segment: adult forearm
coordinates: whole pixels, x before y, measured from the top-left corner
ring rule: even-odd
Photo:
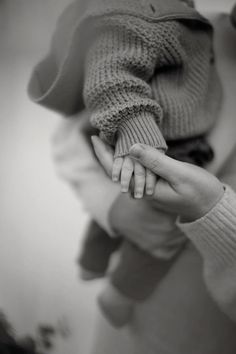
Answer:
[[[185,223],[177,222],[180,228],[194,244],[202,256],[204,263],[204,276],[206,284],[212,296],[217,302],[223,311],[227,313],[229,317],[236,321],[236,194],[230,187],[226,186],[225,192],[222,198],[212,210],[201,218],[191,223]]]

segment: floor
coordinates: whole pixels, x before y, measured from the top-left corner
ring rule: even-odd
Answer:
[[[46,51],[58,14],[69,0],[0,0],[0,76],[1,80],[0,97],[0,160],[1,164],[0,187],[0,308],[4,310],[19,335],[34,334],[39,323],[50,323],[57,327],[66,329],[67,340],[57,339],[53,353],[88,354],[94,328],[95,296],[101,284],[86,286],[78,281],[75,263],[79,240],[82,234],[88,217],[79,201],[75,199],[69,188],[58,179],[55,173],[51,157],[50,139],[60,118],[56,115],[41,108],[30,102],[26,94],[26,87],[32,67]],[[199,9],[229,11],[234,1],[198,0]]]

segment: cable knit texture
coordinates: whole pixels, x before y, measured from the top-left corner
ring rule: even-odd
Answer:
[[[116,147],[115,156],[124,156],[134,142],[141,142],[165,150],[166,146],[165,140],[173,140],[190,137],[206,133],[213,125],[218,115],[221,98],[221,89],[213,58],[212,41],[212,26],[195,10],[185,4],[190,1],[168,0],[89,0],[77,0],[65,10],[58,22],[58,26],[52,41],[51,49],[47,57],[35,67],[29,85],[29,94],[36,102],[65,114],[70,115],[86,107],[91,114],[92,124],[99,129],[103,139]]]

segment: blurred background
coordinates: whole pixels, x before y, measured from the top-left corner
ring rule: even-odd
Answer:
[[[58,15],[71,0],[0,0],[0,111],[0,160],[1,164],[0,185],[0,312],[3,310],[19,336],[36,333],[38,325],[46,323],[57,328],[58,333],[52,353],[88,354],[95,324],[96,310],[95,297],[100,284],[85,285],[78,280],[76,262],[79,242],[88,218],[79,201],[74,196],[67,185],[58,179],[55,173],[51,157],[50,139],[57,125],[62,118],[30,102],[26,93],[26,88],[32,68],[46,52]],[[203,11],[229,11],[235,0],[197,0],[197,7]]]
[[[0,159],[1,163],[0,184],[0,312],[2,309],[19,336],[34,335],[39,324],[49,324],[59,329],[58,333],[65,335],[55,337],[55,347],[52,353],[87,353],[92,335],[94,314],[96,310],[94,298],[97,290],[97,284],[85,285],[78,281],[76,262],[79,240],[82,234],[87,220],[87,216],[67,185],[57,178],[51,158],[50,139],[57,125],[62,118],[30,102],[26,93],[26,87],[32,67],[46,53],[56,20],[62,10],[71,0],[0,0],[0,7],[0,121]]]

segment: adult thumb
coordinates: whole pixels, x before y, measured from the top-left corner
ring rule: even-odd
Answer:
[[[131,157],[135,158],[137,160],[144,166],[157,175],[171,183],[175,183],[180,179],[178,178],[184,174],[184,167],[183,169],[184,164],[167,156],[159,150],[149,146],[142,144],[136,144],[131,147],[129,152]]]

